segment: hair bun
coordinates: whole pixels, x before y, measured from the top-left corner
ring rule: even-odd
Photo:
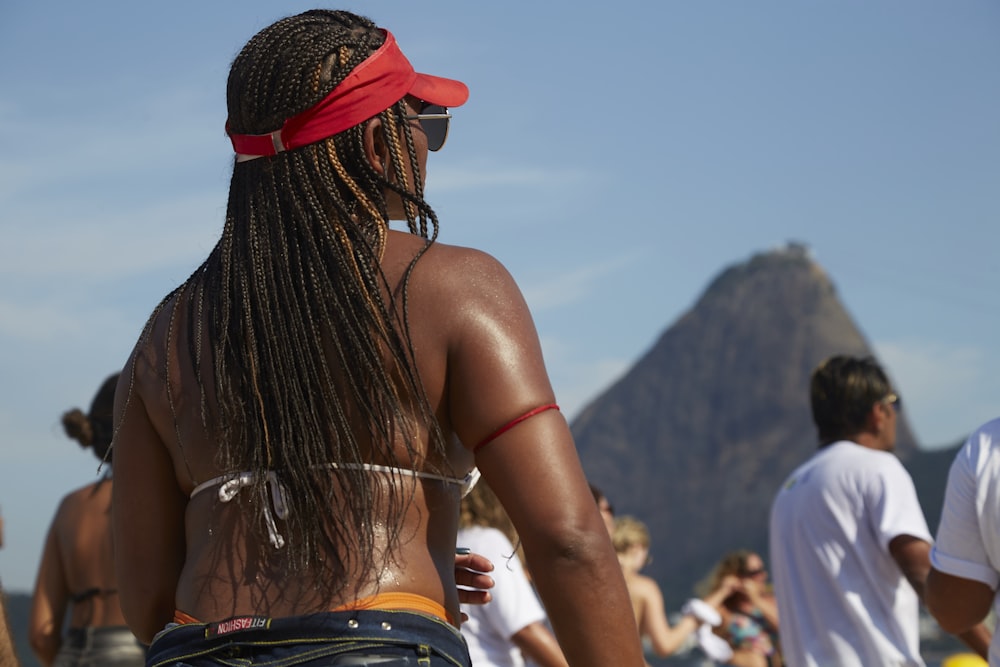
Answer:
[[[81,446],[85,448],[90,446],[93,441],[93,430],[92,425],[88,417],[78,407],[64,413],[62,417],[62,421],[63,427],[67,436],[78,441]]]

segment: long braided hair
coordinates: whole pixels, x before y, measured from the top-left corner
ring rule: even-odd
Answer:
[[[276,471],[289,492],[285,552],[290,569],[312,573],[331,595],[341,592],[348,575],[361,582],[387,563],[399,542],[401,520],[415,488],[410,477],[395,474],[388,485],[349,465],[365,462],[422,469],[446,468],[443,437],[415,369],[406,314],[406,288],[417,254],[395,293],[380,268],[388,230],[387,188],[403,200],[409,231],[432,243],[437,234],[437,217],[423,199],[417,156],[402,100],[378,115],[394,169],[389,179],[375,171],[364,154],[363,124],[309,146],[234,165],[224,232],[203,266],[161,303],[187,309],[187,344],[200,386],[203,424],[219,441],[218,464],[224,471],[253,471],[255,481],[249,492],[253,529],[263,538],[268,471]],[[315,10],[280,20],[254,36],[234,60],[228,82],[229,126],[235,134],[264,134],[280,127],[284,120],[316,104],[384,42],[384,35],[371,20],[346,12]],[[425,460],[413,446],[429,432],[431,448]],[[388,531],[388,544],[382,544],[373,534],[376,524]],[[259,539],[261,559],[268,559],[266,539]],[[329,463],[350,464],[331,474]]]

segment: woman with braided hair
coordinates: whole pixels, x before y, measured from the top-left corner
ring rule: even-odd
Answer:
[[[29,624],[29,637],[33,651],[43,665],[61,667],[134,667],[143,665],[145,652],[126,624],[120,605],[112,551],[111,513],[112,481],[109,467],[104,467],[105,472],[99,480],[67,494],[62,500],[48,532],[36,581]],[[112,440],[114,396],[119,376],[116,372],[102,383],[87,413],[75,407],[62,415],[62,424],[66,435],[94,453],[101,462],[107,461]],[[68,631],[62,635],[68,610]]]
[[[151,642],[149,665],[283,664],[469,665],[468,653],[458,631],[459,602],[488,596],[455,586],[482,586],[484,559],[454,555],[462,489],[481,472],[509,511],[570,665],[642,665],[641,649],[615,554],[586,484],[567,424],[556,408],[531,316],[513,279],[495,259],[477,251],[435,243],[438,220],[423,196],[428,151],[442,146],[451,108],[465,103],[469,91],[461,82],[416,73],[388,32],[349,12],[316,10],[279,20],[253,37],[235,59],[229,76],[227,130],[236,153],[223,236],[202,265],[155,309],[126,366],[117,395],[114,516],[116,557],[125,616],[138,637]],[[406,230],[389,230],[389,220],[405,220]]]

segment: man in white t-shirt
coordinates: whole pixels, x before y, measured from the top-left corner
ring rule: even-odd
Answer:
[[[779,630],[784,661],[790,667],[815,667],[924,666],[919,649],[918,605],[929,566],[931,537],[910,476],[893,453],[900,400],[875,359],[838,356],[826,360],[812,373],[810,393],[813,417],[819,432],[820,449],[788,477],[775,498],[770,517],[770,555],[781,624]],[[963,637],[974,649],[986,646],[982,635]]]
[[[538,599],[512,543],[517,537],[509,517],[491,488],[482,480],[463,498],[457,544],[489,559],[495,565],[490,574],[495,585],[490,589],[491,601],[483,605],[460,605],[465,619],[460,629],[467,642],[472,663],[477,667],[525,667],[527,660],[539,667],[568,667],[567,661],[555,637],[547,625],[546,614]]]
[[[522,651],[531,654],[536,643],[548,644],[558,656],[553,663],[566,665],[554,637],[545,625],[546,615],[523,569],[514,547],[508,538],[498,529],[484,526],[467,526],[458,531],[458,544],[468,547],[475,553],[482,554],[494,562],[494,570],[490,573],[495,583],[491,591],[492,600],[484,605],[462,605],[461,610],[468,617],[460,629],[468,644],[473,665],[485,667],[523,667],[525,663]]]
[[[951,465],[937,539],[931,552],[932,570],[927,579],[926,604],[943,628],[951,632],[964,632],[981,623],[988,613],[992,604],[1000,615],[1000,602],[995,594],[1000,581],[1000,463],[1000,418],[983,425],[966,441]],[[988,656],[990,665],[1000,666],[1000,634],[994,633]]]

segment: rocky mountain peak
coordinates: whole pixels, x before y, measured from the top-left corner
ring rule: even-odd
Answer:
[[[791,243],[725,269],[710,284],[692,308],[671,325],[622,378],[591,402],[571,425],[588,477],[608,494],[619,513],[635,514],[650,526],[654,559],[649,571],[668,593],[683,598],[725,552],[748,547],[766,555],[768,514],[774,493],[787,474],[815,451],[818,442],[809,407],[809,376],[817,364],[832,354],[869,355],[873,350],[837,295],[832,281],[803,244]],[[903,412],[898,427],[898,452],[904,458],[916,451],[916,443]]]

